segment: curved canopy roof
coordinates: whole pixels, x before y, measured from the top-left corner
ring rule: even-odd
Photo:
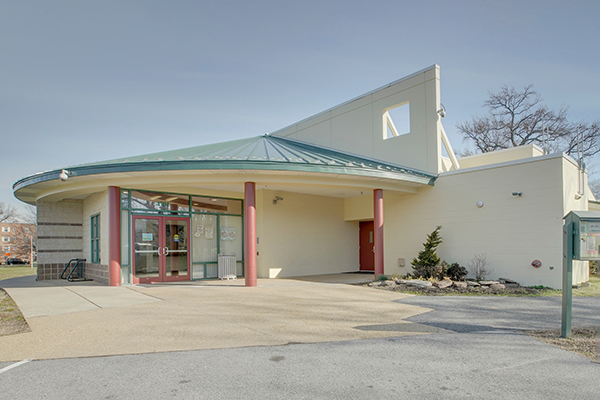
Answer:
[[[420,185],[432,185],[436,175],[385,162],[285,138],[264,135],[256,137],[169,151],[67,167],[70,182],[82,178],[102,175],[105,180],[112,175],[155,172],[155,176],[170,171],[218,170],[222,172],[229,170],[233,173],[239,171],[284,171],[290,174],[299,173],[311,173],[340,175],[365,179],[381,179]],[[62,170],[58,169],[32,175],[16,182],[13,187],[16,197],[24,201],[32,202],[43,189],[60,184],[59,176]]]

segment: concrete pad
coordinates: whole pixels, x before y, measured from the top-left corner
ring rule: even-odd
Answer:
[[[39,288],[4,288],[5,290],[17,304],[26,320],[33,317],[43,316],[94,310],[99,308],[99,307],[67,289],[59,287],[44,287],[43,289]]]
[[[405,322],[406,318],[425,312],[430,309],[395,302],[408,295],[355,286],[274,279],[259,281],[259,287],[247,288],[238,284],[223,286],[214,283],[210,285],[139,285],[121,289],[134,292],[140,296],[162,300],[143,304],[129,304],[121,307],[99,308],[93,310],[26,318],[33,332],[16,335],[0,337],[0,361],[16,361],[24,359],[44,359],[223,348],[335,341],[448,332],[441,329]],[[91,297],[99,295],[92,290],[77,288],[82,294]]]
[[[132,290],[128,287],[108,287],[91,281],[75,282],[70,282],[63,280],[36,281],[34,276],[3,280],[0,284],[4,289],[18,305],[23,315],[27,319],[34,317],[53,315],[95,310],[102,308],[114,307],[159,301],[159,300]]]

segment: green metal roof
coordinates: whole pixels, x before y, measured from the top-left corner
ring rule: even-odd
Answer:
[[[266,135],[256,137],[149,154],[67,167],[71,177],[107,173],[142,171],[188,170],[201,169],[232,169],[297,171],[352,175],[394,179],[432,185],[437,175],[381,161],[290,139]],[[19,181],[12,187],[14,191],[35,183],[58,179],[61,169],[32,175]]]

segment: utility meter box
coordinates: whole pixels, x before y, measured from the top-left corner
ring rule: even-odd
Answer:
[[[571,211],[565,218],[565,226],[572,222],[573,230],[573,250],[572,259],[585,261],[600,260],[600,212],[592,211]]]

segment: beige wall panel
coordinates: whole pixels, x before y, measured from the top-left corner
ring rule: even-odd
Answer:
[[[449,262],[458,262],[465,267],[475,254],[485,253],[490,267],[494,272],[489,278],[503,277],[516,280],[524,285],[545,285],[560,288],[562,276],[562,207],[561,200],[562,182],[554,177],[562,176],[562,162],[560,157],[499,168],[494,168],[473,172],[444,174],[438,178],[433,188],[423,188],[417,196],[402,196],[389,192],[384,192],[385,216],[385,272],[389,274],[410,272],[410,261],[417,256],[427,235],[439,225],[443,227],[441,234],[444,240],[438,251],[441,258]],[[542,260],[543,266],[537,270],[530,263],[536,259]],[[406,258],[407,268],[398,268],[398,258]],[[475,205],[480,199],[485,203],[481,209]],[[522,197],[512,196],[512,192],[523,192]]]
[[[258,249],[259,253],[258,278],[297,276],[358,271],[358,222],[344,222],[344,203],[342,199],[266,190],[260,190],[260,204],[257,208],[257,220],[259,240]],[[272,203],[275,196],[284,197],[276,205]]]
[[[440,148],[439,117],[437,113],[439,106],[439,70],[436,66],[426,71],[423,71],[375,92],[367,94],[347,104],[343,104],[328,111],[276,132],[272,135],[287,137],[397,164],[438,174],[440,170]],[[394,138],[384,140],[384,130],[383,115],[385,111],[406,102],[410,103],[410,133]]]
[[[365,221],[374,219],[374,201],[372,192],[368,191],[362,196],[350,198],[346,198],[344,201],[344,215],[346,221]]]
[[[563,179],[564,183],[563,200],[564,207],[563,210],[563,215],[567,214],[572,210],[588,210],[588,201],[593,199],[593,194],[589,191],[587,183],[587,173],[580,177],[580,173],[575,161],[564,158],[562,159],[563,167]],[[589,280],[589,262],[573,261],[573,283],[578,284]]]
[[[461,168],[469,168],[481,166],[512,161],[522,159],[539,156],[543,155],[543,150],[532,144],[508,149],[491,152],[460,158],[459,161]]]
[[[335,144],[335,148],[342,151],[358,154],[368,155],[370,157],[374,156],[373,152],[374,140],[372,114],[371,106],[369,105],[355,110],[355,112],[341,114],[331,120],[331,143]]]
[[[83,200],[83,249],[84,257],[91,263],[91,216],[99,214],[100,216],[100,264],[104,263],[108,263],[108,231],[108,190],[102,192],[93,194]]]
[[[372,102],[372,95],[368,95],[363,97],[362,97],[351,102],[340,106],[335,108],[330,111],[330,118],[334,118],[339,116],[361,108],[369,107]]]
[[[331,123],[328,118],[326,121],[311,125],[300,131],[287,136],[288,138],[302,141],[310,143],[327,147],[332,147],[331,136]]]

